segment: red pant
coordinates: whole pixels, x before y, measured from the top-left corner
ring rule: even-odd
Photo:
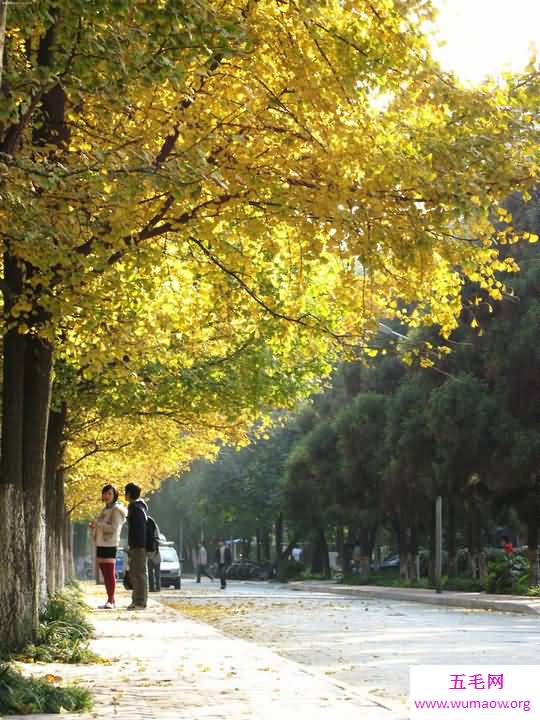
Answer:
[[[99,562],[99,567],[103,575],[106,591],[107,591],[108,601],[113,604],[115,603],[115,598],[114,600],[116,583],[115,574],[115,563],[105,562]]]

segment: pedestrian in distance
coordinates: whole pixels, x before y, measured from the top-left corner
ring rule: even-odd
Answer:
[[[509,538],[505,535],[506,536],[502,536],[502,549],[505,555],[508,556],[512,555],[513,551],[513,545]]]
[[[203,542],[198,544],[197,561],[197,583],[201,583],[201,576],[203,575],[209,578],[213,583],[214,578],[208,571],[208,557],[206,548]]]
[[[361,569],[361,565],[362,555],[361,548],[358,542],[355,543],[352,549],[352,568],[353,574],[360,574]]]
[[[231,549],[224,543],[223,539],[219,539],[215,558],[218,569],[218,577],[219,575],[221,589],[226,589],[226,572],[232,561]]]
[[[107,484],[102,489],[102,499],[104,506],[94,522],[90,523],[93,534],[96,551],[97,566],[103,577],[107,594],[107,602],[99,608],[103,609],[115,609],[116,571],[116,557],[122,528],[126,520],[127,512],[125,508],[118,500],[118,492],[113,485]]]
[[[125,495],[128,506],[127,520],[128,524],[128,541],[129,573],[132,586],[132,601],[127,610],[141,610],[147,608],[148,590],[147,544],[147,532],[148,508],[145,502],[141,498],[141,488],[133,483],[128,483],[125,487]]]

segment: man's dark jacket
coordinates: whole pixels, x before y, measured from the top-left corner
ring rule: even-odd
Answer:
[[[141,498],[129,503],[127,519],[128,527],[128,544],[129,548],[146,548],[147,538],[147,520],[148,508],[145,502]]]
[[[230,565],[232,562],[232,558],[231,551],[229,547],[230,546],[225,546],[225,555],[224,553],[225,561],[225,565]],[[215,561],[218,565],[221,564],[220,559],[220,550],[219,546],[216,550],[215,559]]]

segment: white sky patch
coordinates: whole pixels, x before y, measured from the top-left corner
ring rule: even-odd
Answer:
[[[444,47],[434,48],[434,53],[445,69],[453,71],[465,82],[474,83],[480,82],[488,76],[495,77],[508,70],[515,72],[523,71],[530,57],[532,45],[540,50],[540,0],[433,0],[439,11],[437,26],[437,39],[446,41]]]

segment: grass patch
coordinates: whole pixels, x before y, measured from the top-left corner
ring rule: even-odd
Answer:
[[[376,574],[375,573],[365,578],[361,578],[357,575],[344,578],[341,583],[349,585],[372,585],[385,587],[406,588],[415,588],[434,589],[427,578],[422,578],[418,581],[414,580],[405,580],[401,578],[396,573]],[[462,577],[452,578],[442,577],[442,587],[444,590],[465,592],[478,592],[484,589],[480,581]]]
[[[420,581],[408,580],[404,580],[394,573],[378,574],[373,573],[366,577],[361,577],[357,575],[344,577],[340,582],[344,584],[357,586],[366,585],[371,585],[402,588],[425,588],[429,587],[428,580],[423,577]]]
[[[77,585],[71,584],[50,598],[40,617],[40,626],[36,642],[28,645],[15,658],[25,662],[55,662],[81,664],[87,664],[101,662],[99,656],[89,650],[88,644],[93,634],[93,628],[86,618],[89,608],[86,604],[81,590]]]
[[[444,589],[452,591],[467,592],[483,592],[485,589],[480,580],[464,577],[448,578],[444,577],[442,585]]]
[[[87,690],[71,686],[59,687],[55,683],[61,679],[51,675],[41,679],[24,677],[7,664],[0,664],[0,715],[44,713],[79,712],[91,709],[92,703],[90,694]]]
[[[326,576],[322,573],[313,573],[309,570],[305,570],[298,579],[304,580],[321,581],[326,581],[332,579]]]

